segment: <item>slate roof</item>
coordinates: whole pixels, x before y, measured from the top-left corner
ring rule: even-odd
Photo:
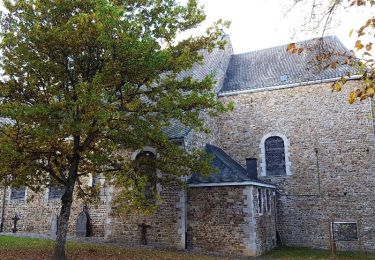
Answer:
[[[170,126],[163,128],[164,133],[168,136],[169,139],[182,139],[189,133],[191,129],[187,127],[182,124],[177,120],[173,120]]]
[[[214,48],[211,53],[206,50],[202,51],[203,58],[203,62],[200,64],[196,63],[190,70],[184,71],[179,74],[179,78],[182,79],[186,77],[191,77],[196,80],[201,81],[210,74],[214,75],[216,80],[218,80],[217,84],[220,85],[216,88],[219,90],[221,89],[222,80],[217,78],[226,71],[227,65],[230,59],[230,55],[233,53],[231,47],[229,36],[225,35],[222,37],[228,41],[228,45],[225,50]],[[189,133],[191,129],[185,126],[176,120],[174,120],[171,125],[163,129],[165,133],[170,139],[182,139]]]
[[[348,65],[338,65],[336,69],[331,68],[323,70],[315,67],[311,68],[311,63],[319,52],[325,51],[345,53],[349,53],[348,49],[344,46],[336,36],[327,36],[321,41],[314,39],[297,43],[297,46],[320,46],[314,51],[304,51],[300,54],[292,54],[287,51],[287,45],[280,46],[241,54],[233,55],[229,63],[221,93],[226,92],[230,92],[242,90],[253,90],[267,88],[277,86],[331,79],[343,76],[350,72],[354,75],[356,74],[355,69]]]
[[[186,71],[181,72],[179,75],[180,78],[183,78],[191,76],[195,79],[200,81],[210,74],[216,75],[216,74],[220,73],[220,69],[224,62],[225,66],[227,66],[226,62],[227,63],[230,58],[231,54],[233,53],[229,37],[230,36],[224,35],[222,39],[226,40],[228,45],[225,50],[217,48],[215,48],[210,52],[204,50],[199,54],[203,54],[203,63],[195,63],[191,69]]]
[[[10,124],[14,124],[14,121],[8,118],[0,117],[0,126]]]
[[[188,184],[223,184],[247,182],[251,182],[261,184],[269,184],[259,180],[250,178],[248,175],[246,170],[239,164],[221,149],[213,145],[206,144],[205,149],[207,153],[213,155],[212,167],[217,169],[219,172],[212,173],[207,176],[195,173],[188,179]]]
[[[357,74],[355,69],[348,65],[338,65],[335,69],[331,68],[325,69],[319,69],[311,63],[317,54],[323,51],[345,53],[349,53],[349,51],[340,41],[336,36],[327,36],[321,41],[317,39],[313,39],[297,43],[297,46],[305,47],[308,46],[319,46],[315,52],[305,51],[300,54],[292,54],[286,51],[288,45],[284,45],[250,52],[241,54],[231,55],[224,80],[219,86],[221,94],[239,91],[266,89],[286,85],[305,85],[309,82],[324,80],[324,81],[344,76],[349,72],[353,75]],[[191,76],[197,80],[201,80],[210,73],[215,73],[222,69],[223,63],[229,58],[230,52],[225,52],[215,48],[212,53],[204,52],[204,60],[203,64],[195,64],[191,70],[180,73],[181,78]],[[170,126],[165,129],[167,136],[172,139],[184,138],[191,130],[176,121]]]

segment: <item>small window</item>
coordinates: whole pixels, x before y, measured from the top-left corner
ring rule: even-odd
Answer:
[[[280,76],[280,81],[283,82],[287,81],[288,79],[288,75],[284,74],[285,75]]]
[[[156,191],[156,184],[157,180],[156,169],[156,160],[155,156],[152,152],[146,151],[139,153],[136,158],[136,159],[138,166],[139,173],[148,178],[144,188],[144,195],[147,200],[152,201],[155,199]]]
[[[92,187],[98,186],[100,187],[99,194],[100,197],[103,197],[107,195],[107,188],[105,184],[105,178],[101,176],[95,176],[97,177],[93,178],[92,185]]]
[[[48,199],[51,200],[57,199],[61,199],[62,196],[64,192],[64,187],[60,186],[49,186],[48,191]]]
[[[281,137],[277,136],[272,136],[268,138],[267,138],[265,142],[265,150],[266,170],[266,174],[267,176],[271,176],[286,175],[285,151],[284,141]]]
[[[262,213],[263,211],[263,199],[262,190],[258,188],[258,213]]]
[[[22,187],[18,188],[11,188],[11,192],[10,197],[11,200],[24,200],[25,198],[26,193],[26,189],[25,187]]]
[[[270,191],[268,190],[266,190],[266,198],[267,212],[271,212],[271,200]]]

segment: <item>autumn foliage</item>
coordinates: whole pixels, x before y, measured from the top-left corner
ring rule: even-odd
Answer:
[[[375,91],[375,70],[374,51],[375,27],[375,17],[370,17],[361,27],[356,30],[352,29],[348,34],[352,37],[358,37],[350,53],[334,52],[317,52],[315,59],[315,64],[323,65],[321,69],[333,68],[334,69],[341,64],[346,64],[352,66],[357,73],[354,75],[348,73],[332,84],[332,89],[339,92],[351,76],[361,79],[361,83],[360,87],[350,93],[347,102],[352,103],[374,97]],[[330,18],[334,13],[335,8],[340,5],[347,5],[348,8],[370,8],[375,9],[375,0],[351,0],[349,1],[332,1],[332,3],[324,14],[324,16],[320,22],[326,17],[325,27],[330,20]],[[307,51],[312,52],[321,46],[318,44],[314,46],[300,46],[295,43],[290,43],[287,47],[287,51],[293,54],[298,54]],[[321,28],[324,33],[326,28]],[[323,41],[323,37],[319,40]]]

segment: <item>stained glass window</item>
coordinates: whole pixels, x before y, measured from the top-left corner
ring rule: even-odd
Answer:
[[[285,152],[284,142],[282,138],[278,136],[272,136],[268,138],[267,138],[265,142],[265,148],[266,168],[266,172],[267,176],[269,176],[286,175]]]
[[[146,151],[139,153],[136,158],[136,159],[138,163],[139,170],[141,174],[147,177],[147,182],[145,185],[144,190],[144,194],[147,200],[153,200],[155,196],[156,190],[156,180],[157,176],[156,175],[155,156],[153,153]]]

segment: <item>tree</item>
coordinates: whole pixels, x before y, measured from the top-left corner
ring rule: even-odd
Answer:
[[[110,174],[115,183],[123,185],[124,197],[133,196],[132,201],[137,207],[148,206],[147,200],[141,191],[145,186],[147,176],[142,175],[136,163],[124,160],[119,151],[133,151],[148,145],[158,150],[155,165],[164,175],[155,181],[161,182],[193,171],[207,173],[210,169],[208,162],[200,151],[188,153],[169,141],[163,130],[172,120],[176,120],[198,131],[207,131],[199,112],[206,110],[214,115],[227,109],[215,97],[211,90],[214,82],[212,74],[199,82],[190,77],[180,78],[179,73],[192,67],[194,63],[203,61],[200,50],[223,46],[225,42],[220,40],[221,30],[228,23],[219,21],[202,36],[189,38],[175,43],[176,34],[198,26],[206,17],[196,0],[189,0],[185,6],[173,0],[57,0],[5,0],[4,4],[8,12],[2,15],[1,47],[2,51],[1,66],[2,70],[0,116],[10,119],[14,123],[2,126],[0,140],[1,153],[0,160],[0,174],[3,185],[26,186],[37,192],[50,183],[62,186],[63,190],[54,258],[66,259],[64,247],[74,190],[79,198],[93,193],[84,185],[83,178],[89,175]]]
[[[315,57],[315,63],[325,69],[329,67],[335,68],[340,64],[348,64],[356,69],[357,74],[361,76],[361,86],[356,90],[351,92],[348,98],[349,103],[353,103],[359,100],[363,100],[369,98],[373,99],[375,92],[375,66],[374,55],[375,17],[367,17],[365,23],[356,30],[353,29],[348,32],[350,36],[357,37],[353,50],[349,53],[342,53],[335,51],[331,52],[327,49],[323,49],[321,43],[314,46],[299,46],[294,43],[288,44],[288,50],[292,53],[300,53],[304,51],[316,51],[318,47],[320,50]],[[339,8],[352,9],[359,8],[360,10],[369,9],[375,10],[375,0],[338,0],[330,1],[308,0],[294,0],[294,4],[293,9],[301,5],[308,6],[311,4],[310,14],[306,25],[310,25],[310,29],[315,31],[320,30],[323,37],[333,20]],[[352,75],[348,74],[332,84],[333,90],[340,91],[347,81]]]

